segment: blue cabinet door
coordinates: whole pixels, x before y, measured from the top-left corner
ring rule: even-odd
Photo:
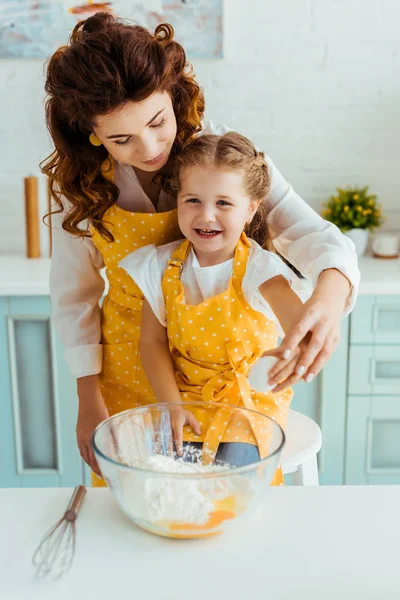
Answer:
[[[72,486],[82,482],[83,468],[75,438],[75,426],[77,407],[75,381],[68,375],[61,346],[50,324],[50,300],[46,297],[15,297],[0,299],[0,317],[1,373],[5,391],[0,407],[0,428],[2,441],[0,471],[0,485],[17,487]]]
[[[346,467],[345,484],[400,484],[400,393],[396,396],[349,396],[348,409],[348,419],[346,451]]]
[[[352,345],[350,351],[349,376],[349,395],[398,395],[400,392],[400,338],[397,345]]]
[[[351,344],[400,344],[400,297],[397,295],[365,295],[359,297],[355,308],[351,316]]]
[[[377,296],[371,295],[360,297],[351,318],[351,336],[348,387],[345,475],[345,484],[400,484],[400,296]]]
[[[16,449],[12,400],[10,369],[8,347],[7,321],[8,313],[8,304],[6,298],[0,296],[0,377],[1,389],[0,412],[0,487],[20,487],[20,478],[16,469]]]
[[[321,426],[323,442],[321,450],[318,456],[319,478],[321,484],[334,485],[344,484],[345,436],[347,394],[347,377],[349,342],[349,319],[342,320],[341,339],[339,346],[319,376],[309,384],[302,382],[294,386],[294,396],[291,407],[315,420]]]

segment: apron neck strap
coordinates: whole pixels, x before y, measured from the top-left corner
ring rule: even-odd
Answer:
[[[247,264],[250,252],[251,245],[245,233],[243,232],[236,246],[235,251],[232,274],[233,277],[236,281],[241,282],[246,272]],[[166,272],[163,277],[180,279],[182,270],[191,248],[191,243],[186,239],[183,243],[178,246],[169,260]]]
[[[182,270],[191,248],[191,243],[187,239],[176,248],[168,262],[168,265],[163,278],[171,278],[180,279],[181,274]]]
[[[251,245],[249,240],[243,231],[236,246],[233,266],[232,275],[233,279],[240,283],[243,279],[245,275],[247,267],[247,263],[250,255]]]

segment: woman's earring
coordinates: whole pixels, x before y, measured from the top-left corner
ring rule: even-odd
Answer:
[[[91,133],[89,137],[89,140],[92,145],[97,147],[102,145],[102,143],[98,137],[93,133]]]

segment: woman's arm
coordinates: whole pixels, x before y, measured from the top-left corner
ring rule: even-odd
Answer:
[[[148,302],[144,300],[142,312],[142,318],[140,344],[140,353],[144,370],[158,402],[181,403],[181,396],[175,378],[173,361],[169,349],[167,330],[159,321],[154,314]],[[183,432],[183,425],[190,425],[196,435],[201,435],[200,425],[195,418],[189,411],[176,408],[171,411],[171,424],[178,453],[182,454]]]
[[[308,383],[321,371],[337,347],[340,341],[341,321],[349,292],[350,284],[337,269],[329,269],[322,272],[312,296],[302,307],[295,322],[283,340],[281,346],[281,356],[270,372],[269,384],[273,385],[285,378],[284,383],[286,387],[294,384],[302,378]],[[293,364],[292,358],[300,343],[308,334],[309,340],[307,346],[302,345],[300,354]],[[288,360],[293,366],[292,371],[288,370]]]
[[[337,269],[351,284],[354,288],[358,287],[360,277],[357,258],[352,241],[341,233],[337,227],[320,216],[294,191],[292,187],[284,178],[270,158],[266,157],[268,165],[271,183],[269,192],[265,201],[267,205],[267,224],[275,248],[308,279],[312,280],[315,288],[322,272],[328,269]]]
[[[52,321],[58,333],[65,350],[65,357],[72,375],[78,378],[100,373],[102,364],[101,327],[99,301],[104,290],[105,282],[99,271],[104,265],[101,255],[95,247],[91,239],[76,237],[62,229],[62,223],[65,213],[52,216],[52,234],[53,242],[50,278],[50,292],[52,304]]]
[[[104,290],[104,281],[99,270],[104,266],[101,256],[90,239],[77,238],[62,229],[62,222],[65,212],[52,216],[52,230],[53,242],[50,281],[50,290],[52,305],[52,319],[65,350],[65,357],[71,373],[77,378],[77,391],[79,403],[76,429],[77,441],[81,455],[94,472],[101,475],[91,447],[91,437],[94,429],[101,421],[108,417],[108,411],[101,394],[98,375],[102,366],[101,328],[99,300]]]
[[[268,354],[278,357],[278,361],[270,370],[268,383],[278,391],[296,383],[303,377],[308,384],[322,368],[336,348],[340,339],[340,324],[344,306],[345,292],[349,290],[349,284],[337,270],[328,270],[320,274],[325,286],[317,287],[312,296],[304,305],[290,287],[288,281],[281,276],[274,277],[260,286],[260,291],[278,319],[286,335],[279,349]]]
[[[310,344],[303,348],[294,370],[285,381],[285,385],[292,385],[302,378],[309,381],[319,373],[334,351],[340,341],[341,318],[352,310],[356,299],[360,277],[356,255],[353,243],[332,224],[324,220],[299,197],[285,180],[272,161],[267,158],[272,185],[266,201],[269,208],[267,222],[274,245],[279,252],[305,276],[314,282],[314,291],[311,297],[304,305],[293,325],[282,342],[282,351],[294,352],[300,342],[307,334],[312,337]],[[287,363],[281,357],[270,372],[270,382],[272,386],[281,377],[283,368],[287,373]]]
[[[76,433],[79,450],[82,457],[97,475],[102,476],[94,455],[91,444],[91,439],[93,432],[97,425],[108,417],[109,413],[102,396],[99,381],[98,375],[92,375],[78,378],[77,383],[77,390],[79,402],[78,405],[78,415],[76,429]]]

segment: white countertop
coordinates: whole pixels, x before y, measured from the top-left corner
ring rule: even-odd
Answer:
[[[46,258],[38,259],[28,259],[23,257],[9,256],[0,256],[0,296],[8,296],[49,295],[49,282],[50,260]],[[400,294],[400,258],[392,260],[378,259],[367,256],[360,259],[361,281],[360,294]]]
[[[365,256],[360,259],[359,263],[361,274],[360,294],[380,294],[385,295],[396,294],[400,294],[400,258],[394,259],[378,259],[371,256]]]
[[[46,258],[36,259],[28,259],[23,257],[11,256],[0,256],[0,296],[24,296],[49,295],[49,285],[50,259]]]
[[[205,540],[167,540],[139,530],[119,511],[108,489],[89,489],[77,521],[77,543],[75,560],[70,571],[58,580],[35,580],[30,557],[43,534],[62,515],[71,493],[72,489],[0,489],[0,596],[6,600],[47,600],[94,599],[199,600],[293,599],[300,600],[392,600],[400,598],[400,577],[398,544],[400,537],[400,486],[327,487],[302,487],[270,488],[263,505],[245,524],[238,525],[236,530]]]
[[[17,256],[0,256],[0,296],[49,296],[49,290],[50,258],[29,259],[25,257]],[[102,273],[105,277],[103,269]]]

